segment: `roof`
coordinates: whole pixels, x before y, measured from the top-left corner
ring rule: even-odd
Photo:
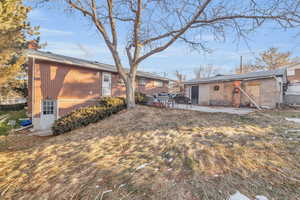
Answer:
[[[88,68],[93,69],[106,71],[113,72],[117,72],[117,68],[113,65],[101,63],[94,61],[88,61],[88,60],[71,57],[57,54],[49,52],[39,51],[30,49],[25,52],[28,57],[32,57],[38,59],[56,62],[60,63],[73,65],[75,66]],[[167,81],[169,80],[168,78],[157,75],[153,73],[148,72],[138,71],[137,76]],[[127,67],[126,69],[124,70],[129,71]]]
[[[196,79],[190,80],[185,82],[185,84],[205,83],[218,82],[232,81],[237,80],[256,79],[260,79],[272,77],[284,76],[286,72],[286,69],[284,68],[279,68],[281,69],[266,71],[260,71],[243,74],[238,74],[228,75],[209,77],[211,78]]]

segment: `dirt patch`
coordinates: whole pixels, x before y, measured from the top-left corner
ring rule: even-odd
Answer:
[[[21,149],[15,148],[0,153],[0,186],[0,193],[4,199],[119,199],[205,199],[213,200],[226,199],[237,190],[246,195],[253,198],[257,195],[263,195],[271,199],[300,199],[299,189],[300,185],[300,144],[297,134],[286,135],[285,130],[300,128],[297,124],[286,121],[282,115],[271,113],[251,113],[244,116],[215,113],[203,113],[195,111],[171,110],[139,106],[133,110],[123,111],[119,114],[102,121],[63,135],[48,138]]]

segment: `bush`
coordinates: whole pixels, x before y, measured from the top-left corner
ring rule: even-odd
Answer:
[[[0,111],[16,111],[23,110],[27,104],[25,103],[19,103],[21,104],[16,104],[4,105],[0,105]]]
[[[146,94],[144,94],[140,92],[135,92],[135,102],[138,104],[146,104],[147,103],[147,99]]]
[[[52,130],[54,135],[58,135],[81,127],[87,126],[88,124],[97,122],[108,117],[113,114],[125,109],[126,105],[124,99],[120,98],[116,98],[106,97],[104,98],[103,98],[99,101],[99,105],[86,107],[82,108],[79,109],[66,115],[55,121],[54,125],[52,126]]]

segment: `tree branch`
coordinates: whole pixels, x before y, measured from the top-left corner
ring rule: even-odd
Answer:
[[[181,36],[193,25],[198,18],[203,12],[212,0],[206,0],[200,7],[196,13],[192,18],[185,26],[178,30],[178,33],[175,34],[170,41],[163,45],[159,47],[152,50],[139,58],[137,61],[139,63],[148,57],[156,53],[158,53],[166,49],[171,45]]]
[[[111,29],[112,36],[113,42],[112,41],[113,45],[113,47],[114,45],[116,49],[117,45],[117,38],[116,29],[115,20],[113,16],[113,5],[112,0],[107,0],[109,14],[109,18]]]

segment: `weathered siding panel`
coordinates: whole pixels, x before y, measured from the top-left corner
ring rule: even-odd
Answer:
[[[261,104],[259,105],[267,107],[274,108],[277,106],[277,103],[280,103],[280,89],[275,79],[265,79],[261,81]]]
[[[224,85],[224,105],[227,106],[232,106],[233,104],[233,93],[234,87],[233,82],[225,82]]]
[[[249,95],[254,99],[259,106],[268,107],[272,108],[276,107],[277,103],[280,103],[280,89],[278,85],[277,86],[277,81],[273,78],[268,78],[270,79],[265,79],[248,81],[244,81],[243,86],[243,88],[247,93]],[[242,95],[242,105],[247,106],[251,105],[251,101],[244,95]]]
[[[261,81],[259,80],[252,80],[250,81],[243,81],[242,87],[247,94],[253,99],[254,99],[257,104],[260,105],[261,99],[260,95],[261,91],[260,87],[261,83]],[[241,101],[241,105],[244,106],[251,106],[253,104],[249,98],[245,95],[242,92]]]
[[[207,84],[199,84],[199,104],[202,105],[209,105],[210,96],[209,93],[210,95],[209,89],[209,85]]]
[[[213,84],[209,84],[210,100],[210,105],[215,106],[222,105],[226,105],[226,101],[224,97],[224,83],[211,83]],[[215,87],[219,87],[219,89],[217,90],[215,90]]]

